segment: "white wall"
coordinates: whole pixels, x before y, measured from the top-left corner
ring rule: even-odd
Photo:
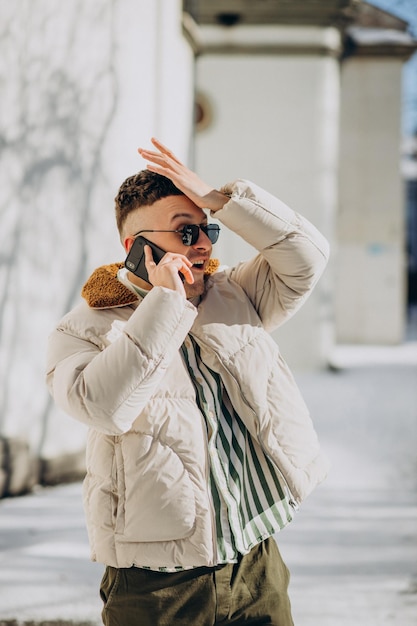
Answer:
[[[47,336],[60,317],[80,300],[80,288],[96,264],[122,260],[124,255],[117,236],[114,218],[113,200],[121,181],[145,166],[136,151],[139,145],[148,145],[152,134],[174,147],[181,158],[189,156],[192,127],[193,75],[193,56],[181,33],[181,0],[97,0],[62,2],[51,0],[0,2],[1,166],[0,173],[1,260],[0,273],[0,435],[29,441],[33,455],[50,458],[80,450],[84,445],[85,428],[54,409],[45,388],[44,369]]]
[[[271,55],[215,55],[200,56],[197,66],[197,88],[208,96],[213,108],[213,122],[196,136],[196,165],[199,173],[216,186],[236,178],[247,178],[266,188],[313,222],[326,236],[331,237],[333,216],[336,206],[339,93],[339,70],[337,60],[328,56],[310,55],[289,56]],[[327,278],[323,278],[310,299],[300,312],[275,335],[289,364],[301,369],[315,367],[323,363],[328,345],[329,323],[328,289],[329,269]],[[253,254],[252,250],[231,233],[222,232],[216,251],[222,262],[230,265]]]

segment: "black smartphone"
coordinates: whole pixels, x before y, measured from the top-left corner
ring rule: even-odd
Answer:
[[[149,279],[145,264],[145,259],[144,246],[147,245],[151,246],[154,262],[158,263],[166,253],[166,252],[155,244],[141,236],[136,237],[128,254],[125,260],[125,267],[131,272],[145,281],[149,283]]]

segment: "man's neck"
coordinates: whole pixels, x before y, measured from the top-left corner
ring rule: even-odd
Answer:
[[[149,291],[152,289],[153,285],[145,281],[131,272],[129,270],[127,273],[127,277],[130,282],[134,285],[144,290]]]

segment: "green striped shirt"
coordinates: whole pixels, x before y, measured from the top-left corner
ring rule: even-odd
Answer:
[[[265,454],[258,442],[253,438],[232,406],[219,374],[211,370],[201,359],[199,346],[190,336],[183,345],[182,350],[184,359],[195,388],[197,403],[205,419],[207,430],[210,465],[210,487],[215,512],[218,559],[218,564],[236,562],[238,553],[246,554],[256,545],[280,530],[290,522],[293,516],[293,511],[286,493],[280,483],[278,471]]]

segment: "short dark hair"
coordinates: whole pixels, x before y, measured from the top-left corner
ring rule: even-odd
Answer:
[[[142,206],[148,206],[160,199],[172,195],[184,195],[184,193],[175,186],[170,179],[166,177],[148,170],[142,170],[126,179],[122,184],[115,199],[115,210],[117,226],[120,234],[122,234],[122,229],[129,214]]]

